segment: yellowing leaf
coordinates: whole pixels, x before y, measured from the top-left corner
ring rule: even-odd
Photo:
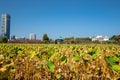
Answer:
[[[30,61],[32,57],[33,58],[35,54],[35,51],[30,51],[29,55],[30,57]]]
[[[120,66],[118,65],[112,65],[112,69],[116,71],[120,72]]]
[[[57,74],[56,77],[58,79],[60,79],[61,75],[59,74]]]

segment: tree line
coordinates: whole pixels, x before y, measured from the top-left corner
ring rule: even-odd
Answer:
[[[77,38],[71,37],[58,39],[54,40],[49,38],[47,34],[43,34],[42,40],[7,40],[9,39],[5,36],[2,36],[0,40],[0,43],[34,43],[49,44],[73,44],[88,43],[97,43],[110,44],[110,43],[115,44],[120,44],[120,35],[114,35],[108,39],[110,40],[108,41],[101,41],[103,42],[97,41],[92,41],[91,38],[88,37],[84,38]]]

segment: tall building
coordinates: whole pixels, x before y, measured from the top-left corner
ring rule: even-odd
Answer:
[[[7,36],[8,39],[10,39],[10,15],[5,13],[6,14],[2,14],[2,36]]]
[[[36,40],[36,34],[30,34],[29,37],[30,40]]]

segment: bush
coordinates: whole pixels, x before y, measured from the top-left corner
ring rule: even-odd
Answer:
[[[8,41],[8,38],[5,36],[2,37],[2,42],[5,43],[9,42]]]

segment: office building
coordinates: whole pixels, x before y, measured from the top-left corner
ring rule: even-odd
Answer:
[[[36,40],[36,34],[30,34],[29,37],[30,40]]]
[[[10,39],[10,15],[5,13],[6,14],[2,14],[2,36],[7,36],[8,39]]]

